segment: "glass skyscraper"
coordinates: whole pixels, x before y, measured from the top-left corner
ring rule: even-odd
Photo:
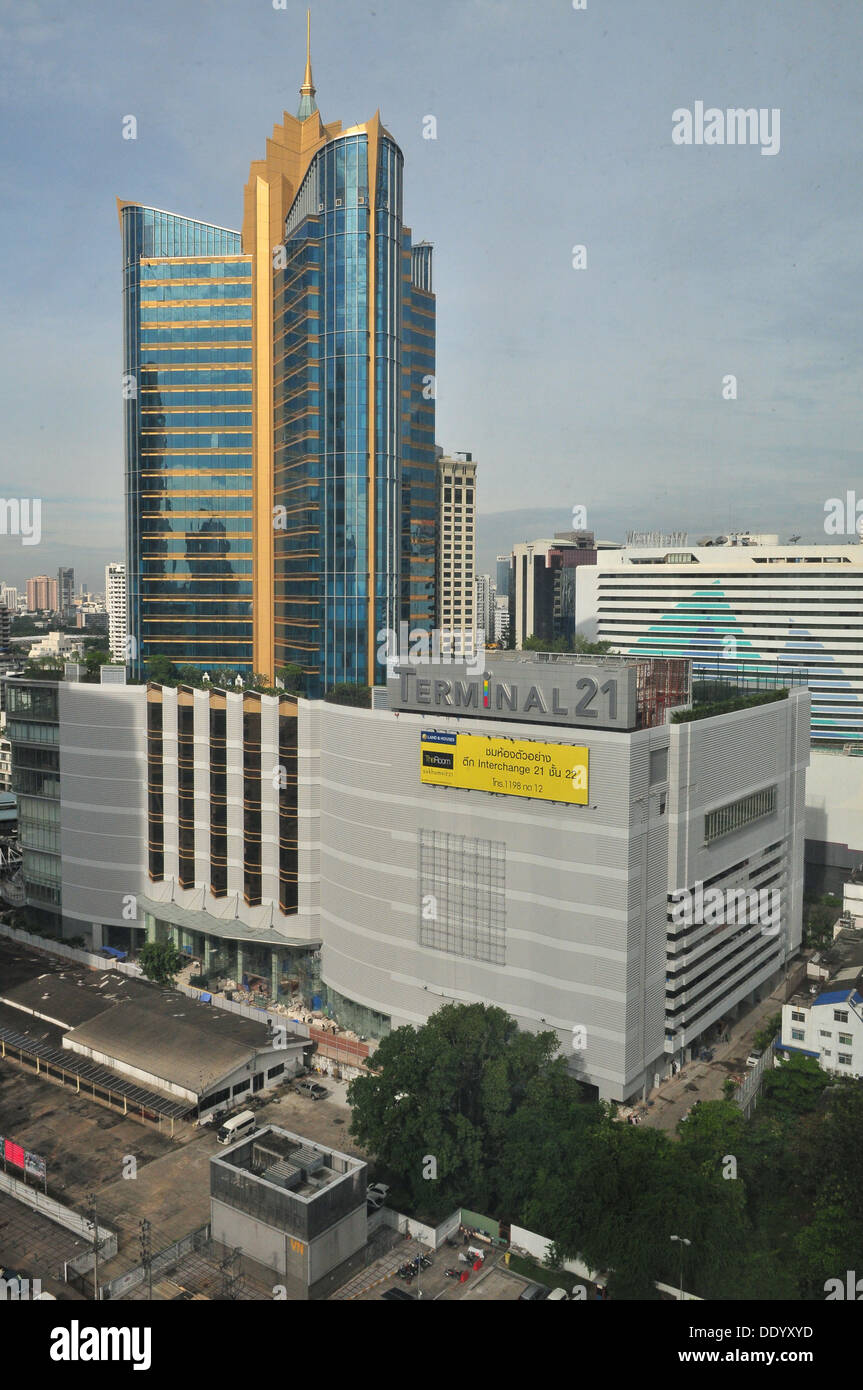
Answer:
[[[133,661],[139,670],[157,654],[211,671],[251,670],[253,649],[252,504],[252,265],[238,233],[136,204],[120,204],[123,250],[124,367],[128,607]]]
[[[320,120],[308,53],[298,112],[275,127],[263,160],[251,164],[241,233],[123,203],[127,528],[130,634],[137,642],[139,669],[157,653],[209,670],[255,670],[271,677],[288,662],[302,666],[310,696],[343,681],[371,684],[384,678],[376,656],[383,628],[398,629],[400,619],[430,630],[434,620],[434,436],[435,306],[429,244],[413,245],[402,216],[402,153],[379,119],[346,130]]]

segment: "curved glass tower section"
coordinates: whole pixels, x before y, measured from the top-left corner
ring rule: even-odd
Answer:
[[[252,439],[251,258],[242,254],[240,233],[128,203],[120,208],[123,244],[124,398],[128,600],[131,666],[139,674],[156,655],[216,673],[251,670],[252,654]]]
[[[275,276],[274,376],[275,626],[275,666],[294,661],[308,671],[310,695],[341,681],[365,683],[368,639],[368,505],[369,320],[367,136],[357,135],[333,139],[314,159],[285,225],[285,269]]]
[[[434,392],[434,302],[431,290],[431,247],[424,246],[414,262],[409,233],[402,221],[403,155],[379,122],[332,136],[313,157],[286,218],[284,242],[274,275],[273,389],[274,623],[274,667],[295,663],[304,668],[307,693],[318,696],[338,682],[369,684],[385,678],[376,654],[386,629],[398,630],[399,620],[409,614],[415,626],[432,626],[434,567]]]

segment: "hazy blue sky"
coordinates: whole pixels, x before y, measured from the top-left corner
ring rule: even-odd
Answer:
[[[823,539],[824,499],[863,485],[860,463],[861,187],[863,8],[858,0],[589,0],[586,12],[564,0],[312,0],[313,64],[321,115],[351,124],[380,112],[405,153],[406,217],[416,237],[434,241],[438,306],[438,438],[447,450],[469,449],[480,462],[480,564],[503,542],[534,537],[540,512],[563,529],[576,503],[601,535],[620,538],[627,525],[711,531],[749,526]],[[5,0],[0,7],[0,84],[3,112],[3,454],[0,495],[43,497],[43,542],[37,548],[0,536],[0,577],[14,583],[65,561],[100,589],[104,562],[122,555],[120,247],[116,195],[239,228],[247,169],[284,108],[294,112],[304,63],[305,3],[274,10],[272,0],[103,0],[71,4]],[[674,145],[671,112],[698,102],[717,107],[781,108],[781,149],[771,158],[755,147]],[[722,378],[737,375],[739,400],[722,400]],[[572,269],[573,245],[587,245],[587,270]],[[126,114],[138,118],[137,141],[121,138]],[[436,116],[438,140],[422,139],[423,117]]]

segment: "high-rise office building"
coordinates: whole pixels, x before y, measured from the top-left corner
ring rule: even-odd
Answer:
[[[108,617],[109,647],[112,655],[116,661],[126,661],[131,654],[127,648],[127,605],[126,566],[121,563],[110,563],[105,570],[105,606]]]
[[[55,613],[58,609],[58,585],[57,580],[45,575],[40,575],[27,580],[27,607],[30,612],[47,611]]]
[[[471,652],[474,646],[476,623],[474,603],[476,536],[475,526],[476,506],[476,465],[469,452],[451,457],[439,457],[437,461],[437,626],[440,630],[442,649],[455,652]]]
[[[510,611],[509,600],[507,596],[502,596],[498,594],[495,598],[493,616],[494,621],[493,636],[495,641],[505,646],[509,645],[510,625]]]
[[[70,567],[59,567],[57,581],[58,591],[58,610],[65,621],[72,615],[74,604],[74,569]]]
[[[474,610],[477,627],[482,631],[486,642],[494,639],[495,620],[494,615],[496,596],[496,589],[491,576],[486,574],[475,576],[475,599]]]
[[[597,552],[592,532],[557,533],[554,538],[516,545],[513,550],[509,580],[510,632],[514,634],[516,648],[520,649],[527,638],[536,637],[551,644],[563,639],[572,645],[576,628],[576,608],[575,599],[577,574],[583,566],[595,565]]]
[[[130,631],[142,663],[157,653],[216,671],[234,667],[272,675],[285,663],[302,666],[309,695],[343,681],[373,683],[385,674],[376,659],[380,629],[395,629],[408,614],[415,626],[432,627],[434,571],[434,303],[430,245],[414,244],[402,217],[402,153],[376,113],[371,121],[347,128],[320,119],[308,50],[298,112],[274,127],[264,158],[251,164],[241,233],[123,202],[126,406],[127,544]]]
[[[13,616],[17,614],[19,602],[19,595],[16,587],[4,585],[0,589],[0,604],[9,609]]]
[[[496,555],[496,591],[498,599],[508,599],[512,573],[512,554]]]
[[[136,670],[156,655],[214,670],[252,669],[252,324],[251,257],[243,254],[240,234],[196,220],[129,203],[119,203],[123,248],[124,371],[126,482],[126,545],[130,631],[136,642]]]

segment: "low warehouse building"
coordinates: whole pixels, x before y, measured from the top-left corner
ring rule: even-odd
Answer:
[[[201,1115],[244,1101],[248,1096],[272,1088],[305,1067],[304,1051],[312,1047],[307,1038],[267,1022],[242,1017],[183,995],[111,973],[66,970],[62,978],[52,973],[32,978],[4,993],[0,1002],[15,1010],[45,1021],[62,1030],[62,1048],[163,1094],[188,1103],[188,1111]]]

